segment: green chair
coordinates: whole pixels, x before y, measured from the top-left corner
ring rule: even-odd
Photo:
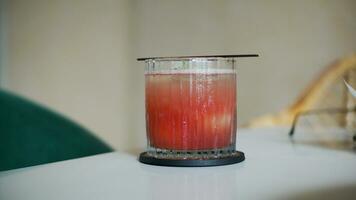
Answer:
[[[13,169],[60,161],[109,152],[113,151],[110,147],[101,141],[88,131],[71,121],[43,107],[5,91],[0,90],[0,171]]]

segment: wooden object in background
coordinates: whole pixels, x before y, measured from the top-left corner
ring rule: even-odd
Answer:
[[[342,108],[351,107],[356,105],[356,99],[351,96],[343,82],[344,78],[352,87],[356,88],[356,53],[350,56],[336,61],[326,68],[302,93],[292,105],[275,114],[266,115],[252,120],[242,127],[257,127],[280,126],[290,126],[298,113],[310,110],[328,108]],[[351,113],[341,116],[337,121],[338,125],[355,127],[356,119],[355,113]]]

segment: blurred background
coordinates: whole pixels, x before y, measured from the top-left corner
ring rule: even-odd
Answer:
[[[136,57],[220,54],[259,53],[260,58],[241,58],[238,62],[238,118],[240,124],[265,113],[275,112],[290,104],[314,77],[332,61],[356,51],[356,0],[287,0],[197,0],[193,1],[183,0],[170,1],[160,0],[0,0],[0,87],[33,100],[69,117],[90,130],[118,150],[131,151],[145,147],[144,90],[143,64],[136,61]]]

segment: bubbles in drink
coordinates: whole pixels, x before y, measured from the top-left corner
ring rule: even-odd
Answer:
[[[179,73],[174,73],[161,71],[145,75],[146,81],[146,118],[147,132],[150,144],[153,147],[163,149],[186,150],[215,149],[227,147],[234,141],[234,137],[236,130],[236,74],[231,70],[217,70],[201,73],[201,71],[182,71]]]

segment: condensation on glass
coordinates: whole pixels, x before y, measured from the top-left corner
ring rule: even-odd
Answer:
[[[146,117],[146,128],[148,145],[148,149],[147,153],[151,156],[158,158],[186,159],[215,158],[229,156],[235,151],[237,124],[237,113],[236,67],[235,58],[225,57],[182,57],[178,58],[159,58],[145,59],[145,95]]]

